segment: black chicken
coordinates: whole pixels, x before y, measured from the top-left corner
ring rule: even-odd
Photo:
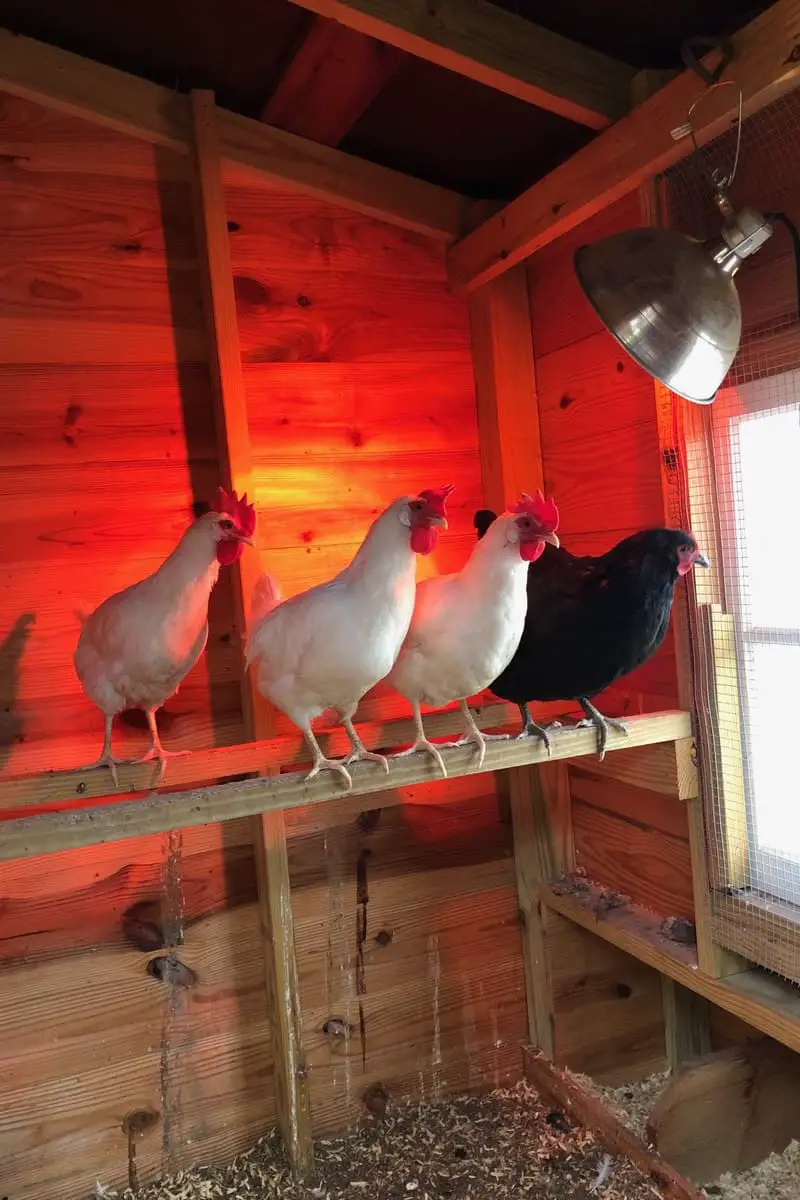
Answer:
[[[576,557],[562,547],[546,546],[542,556],[528,567],[528,610],[524,631],[514,658],[489,689],[499,697],[519,705],[524,723],[523,734],[539,736],[550,751],[549,732],[532,720],[527,706],[532,701],[578,700],[587,718],[579,723],[597,728],[600,758],[604,757],[609,727],[626,734],[623,722],[603,716],[589,700],[648,660],[660,646],[668,628],[675,585],[694,565],[710,566],[692,536],[684,531],[658,528],[632,534],[601,556]],[[481,539],[497,515],[489,510],[479,510],[474,517],[474,525]]]

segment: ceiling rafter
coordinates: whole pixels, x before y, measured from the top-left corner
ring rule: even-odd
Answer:
[[[338,146],[395,72],[405,56],[402,51],[332,20],[317,16],[296,53],[279,80],[264,108],[260,118],[266,123],[328,146]]]
[[[634,68],[544,28],[484,0],[290,0],[294,4],[433,63],[593,129],[603,129],[627,111]]]
[[[470,292],[498,276],[689,154],[692,149],[691,137],[673,138],[672,131],[685,123],[690,106],[702,94],[704,85],[695,73],[686,70],[616,123],[458,242],[449,251],[449,278],[454,290]],[[731,38],[734,58],[722,76],[741,85],[745,115],[752,114],[800,84],[800,0],[779,0]],[[695,129],[699,142],[705,143],[731,127],[738,113],[738,89],[725,86],[695,111]],[[714,51],[702,60],[711,69],[719,56]]]

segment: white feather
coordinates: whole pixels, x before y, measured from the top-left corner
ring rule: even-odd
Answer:
[[[522,635],[527,608],[527,562],[520,557],[513,514],[505,514],[493,523],[484,538],[477,542],[469,560],[460,573],[428,579],[418,585],[411,627],[387,682],[410,701],[435,707],[464,699],[486,688],[506,667],[516,651]]]
[[[253,665],[259,690],[302,728],[329,708],[351,716],[362,696],[384,677],[392,667],[409,626],[415,595],[415,559],[407,525],[408,499],[398,500],[376,519],[351,564],[332,580],[316,586],[281,603],[253,622],[246,648],[247,661]]]

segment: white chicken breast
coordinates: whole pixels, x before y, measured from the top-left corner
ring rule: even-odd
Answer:
[[[447,527],[444,501],[453,489],[449,486],[396,500],[373,523],[352,562],[334,578],[279,604],[276,587],[266,575],[261,577],[254,592],[252,623],[246,650],[247,663],[255,668],[258,689],[302,730],[314,756],[310,779],[324,769],[339,772],[351,788],[353,784],[347,765],[360,760],[374,760],[388,770],[387,758],[367,751],[351,721],[362,696],[389,673],[407,632],[414,606],[416,553],[429,554],[435,547],[438,529]],[[329,708],[337,712],[350,739],[353,753],[343,762],[324,757],[312,730],[311,722]]]
[[[524,495],[515,507],[495,521],[459,573],[429,579],[418,585],[411,627],[387,682],[413,704],[418,739],[404,755],[423,750],[432,755],[444,776],[447,772],[439,749],[425,737],[420,704],[438,707],[460,700],[468,732],[456,745],[475,743],[479,753],[478,767],[482,766],[487,737],[506,735],[483,735],[476,725],[466,699],[487,687],[510,662],[520,642],[527,612],[527,577],[529,564],[542,554],[546,541],[558,547],[558,510],[539,493],[535,499]]]
[[[208,638],[208,601],[222,565],[230,565],[240,556],[244,544],[252,545],[256,513],[244,496],[241,500],[222,491],[217,506],[196,520],[186,531],[177,546],[156,572],[106,599],[82,621],[82,629],[74,655],[74,666],[84,693],[105,715],[104,745],[99,759],[84,770],[107,765],[117,786],[116,766],[122,762],[160,760],[160,780],[164,778],[167,759],[183,752],[169,752],[161,745],[154,713],[175,691],[202,654]],[[114,716],[129,708],[141,708],[146,714],[152,742],[147,753],[138,760],[116,759],[111,752],[112,725]]]

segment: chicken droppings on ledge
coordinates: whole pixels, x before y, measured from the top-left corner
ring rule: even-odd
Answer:
[[[315,1142],[316,1177],[306,1185],[293,1180],[277,1135],[273,1131],[227,1167],[199,1167],[133,1192],[106,1191],[109,1200],[357,1200],[360,1196],[368,1200],[660,1200],[661,1192],[629,1160],[616,1157],[607,1164],[603,1149],[589,1131],[575,1126],[523,1082],[510,1089],[433,1104],[391,1107],[383,1121],[373,1122],[343,1137]]]

